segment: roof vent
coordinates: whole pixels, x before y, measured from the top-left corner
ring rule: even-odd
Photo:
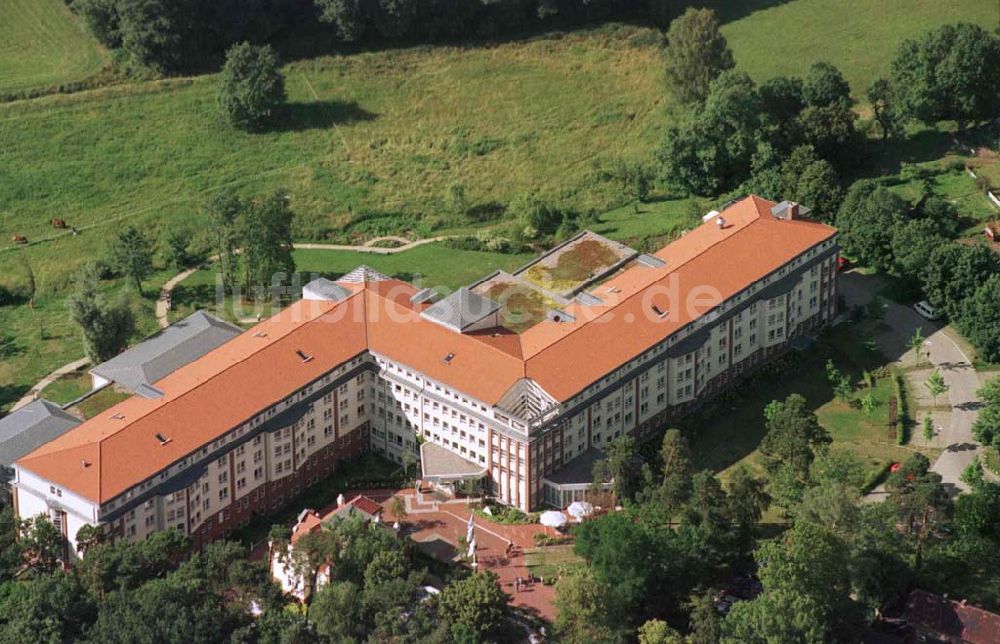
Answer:
[[[267,337],[267,333],[263,331],[257,331],[257,332],[253,334],[253,337],[263,338]]]
[[[443,359],[444,364],[450,364],[450,362],[454,359],[455,355],[453,352],[449,352]]]
[[[155,438],[159,441],[160,445],[165,445],[171,441],[171,439],[165,436],[161,433],[156,433]]]
[[[90,464],[86,459],[81,460],[81,464],[82,468],[86,469],[87,468],[91,465]]]
[[[313,356],[307,354],[300,349],[295,351],[300,359],[304,362],[308,362],[312,360]]]
[[[726,222],[725,218],[720,215],[715,220],[717,225],[719,229],[722,229],[726,227]]]
[[[118,412],[109,417],[111,418],[109,419],[116,420],[124,420],[125,418],[124,414]]]

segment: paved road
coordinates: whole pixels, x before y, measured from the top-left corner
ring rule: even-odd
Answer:
[[[976,393],[980,386],[980,381],[970,360],[950,336],[953,330],[922,318],[911,308],[886,300],[886,308],[883,322],[891,328],[898,343],[895,347],[881,347],[892,359],[899,360],[908,348],[908,341],[919,327],[927,339],[925,346],[931,363],[939,369],[949,387],[948,398],[952,408],[950,423],[942,429],[940,436],[946,449],[933,464],[932,469],[941,475],[944,484],[952,494],[969,489],[960,479],[963,471],[972,461],[980,447],[973,438],[971,429],[978,413],[979,401]],[[849,272],[841,276],[840,291],[850,305],[864,305],[871,300],[879,285],[877,278]]]

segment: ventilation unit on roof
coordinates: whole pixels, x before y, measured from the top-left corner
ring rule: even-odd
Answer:
[[[449,352],[443,359],[444,364],[450,364],[450,362],[454,359],[455,355],[453,352]]]
[[[155,438],[159,441],[160,445],[165,445],[171,441],[171,439],[165,436],[161,433],[156,433]]]
[[[719,215],[719,211],[715,210],[710,210],[707,214],[703,216],[703,222],[707,222],[711,220],[715,217]]]
[[[296,350],[296,353],[303,362],[308,362],[312,360],[313,356],[307,354],[301,350]]]
[[[715,219],[717,225],[719,229],[722,229],[726,227],[726,221],[724,217],[720,216]]]

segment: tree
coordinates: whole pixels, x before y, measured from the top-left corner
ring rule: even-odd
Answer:
[[[824,107],[835,104],[845,106],[850,106],[850,86],[836,67],[829,63],[820,61],[811,65],[807,73],[802,86],[802,98],[807,105],[815,107]]]
[[[994,378],[983,386],[977,393],[983,403],[972,429],[973,434],[977,441],[986,446],[991,446],[995,449],[1000,449],[1000,378]]]
[[[507,615],[509,598],[500,588],[497,577],[492,571],[474,573],[463,579],[452,582],[445,587],[438,599],[439,613],[443,618],[454,624],[462,624],[479,638],[498,626]]]
[[[720,30],[714,10],[688,8],[683,15],[672,21],[667,34],[666,65],[665,70],[668,83],[679,100],[685,103],[692,103],[706,100],[711,82],[723,72],[735,66],[733,54]]]
[[[809,410],[806,399],[798,394],[790,394],[784,402],[774,401],[769,404],[765,422],[766,432],[759,448],[769,469],[774,469],[781,464],[790,466],[800,478],[804,478],[814,457],[814,449],[831,442],[829,434],[819,423],[815,413]]]
[[[218,96],[218,104],[223,117],[233,126],[247,130],[260,128],[268,122],[286,99],[285,83],[275,51],[269,45],[259,46],[244,42],[232,46],[227,53]]]
[[[317,588],[317,579],[322,568],[331,564],[337,557],[342,548],[342,544],[338,534],[334,530],[322,529],[300,536],[292,547],[288,564],[294,577],[302,580],[302,591],[305,598],[307,607],[306,615],[308,619],[308,612],[311,599]]]
[[[268,286],[282,277],[286,277],[295,271],[295,265],[292,257],[291,222],[293,217],[288,205],[287,197],[281,192],[277,192],[270,196],[258,199],[250,203],[240,220],[240,236],[242,243],[242,262],[245,292],[255,298],[264,298],[268,293]]]
[[[40,515],[24,519],[20,522],[18,540],[24,569],[32,572],[37,575],[51,574],[63,559],[63,549],[64,541],[60,532],[46,516]]]
[[[241,199],[231,192],[224,191],[214,195],[206,206],[206,230],[212,250],[216,255],[223,284],[230,289],[235,287],[237,276],[237,251],[239,247],[239,217],[247,206]]]
[[[161,74],[182,70],[193,57],[193,50],[197,50],[191,37],[197,22],[195,0],[131,0],[127,2],[118,2],[116,6],[119,17],[119,30],[122,48],[135,64],[152,69]]]
[[[679,632],[672,628],[664,621],[657,619],[653,619],[646,622],[639,628],[638,635],[639,644],[684,644],[685,639]]]
[[[889,138],[898,138],[904,134],[903,123],[903,118],[897,106],[891,83],[886,79],[880,78],[873,81],[867,92],[867,97],[872,109],[875,121],[879,127],[882,142],[886,143]]]
[[[778,152],[788,152],[800,141],[801,137],[798,131],[797,119],[805,104],[803,97],[803,81],[796,77],[775,77],[761,83],[757,92],[762,112],[762,124],[767,133],[766,138]]]
[[[93,599],[81,585],[75,575],[60,570],[37,578],[6,585],[7,592],[0,593],[0,639],[5,642],[44,642],[53,643],[81,641],[88,627],[97,616],[97,607]]]
[[[691,492],[691,480],[693,472],[691,452],[687,441],[679,429],[667,429],[661,442],[660,455],[663,465],[663,480],[655,494],[655,499],[670,512],[675,511],[683,505],[689,497]]]
[[[718,644],[721,638],[721,627],[720,618],[714,602],[714,592],[696,592],[691,595],[687,604],[689,612],[689,628],[690,632],[686,644]]]
[[[923,433],[925,441],[929,442],[932,441],[935,435],[935,430],[934,426],[933,417],[931,414],[926,414],[923,420]]]
[[[632,498],[638,483],[638,460],[635,453],[635,439],[628,435],[624,435],[608,444],[605,450],[605,455],[608,467],[613,480],[614,492],[619,504]]]
[[[892,239],[893,231],[900,221],[905,205],[901,199],[879,183],[868,180],[856,181],[850,188],[838,212],[836,222],[841,232],[840,238],[842,246],[847,253],[867,265],[887,271],[891,269],[893,264],[892,249]]]
[[[860,399],[861,408],[866,416],[872,417],[876,408],[877,408],[878,403],[872,391],[867,391]]]
[[[923,348],[925,339],[922,333],[922,327],[917,327],[914,333],[909,340],[908,344],[914,355],[915,366],[919,367],[921,363]]]
[[[398,523],[404,522],[408,515],[406,508],[405,501],[399,496],[395,496],[390,500],[388,509],[390,514],[394,519]]]
[[[183,225],[174,224],[163,227],[160,237],[160,254],[166,265],[177,270],[184,269],[192,260],[188,247],[191,237],[191,232]]]
[[[334,641],[341,641],[353,638],[359,641],[365,639],[361,590],[351,581],[334,581],[319,590],[313,600],[310,612],[311,619],[315,626],[317,633]]]
[[[727,483],[727,514],[731,522],[735,524],[740,540],[741,547],[745,553],[752,545],[756,526],[764,513],[770,505],[770,498],[765,489],[766,482],[753,476],[745,465],[741,465],[734,470]]]
[[[605,582],[599,580],[589,568],[581,567],[572,570],[560,578],[556,585],[556,595],[555,599],[556,617],[554,626],[560,640],[572,644],[583,644],[589,642],[613,643],[626,641],[625,617],[616,597]]]
[[[963,302],[962,313],[958,320],[959,329],[975,347],[983,359],[994,362],[1000,362],[1000,325],[996,324],[1000,317],[1000,273],[992,275],[984,282],[979,285],[968,299]]]
[[[935,369],[924,383],[932,397],[932,409],[936,408],[936,398],[949,390],[949,386],[938,369]]]
[[[930,470],[930,463],[926,456],[918,453],[909,458],[897,471],[890,475],[886,483],[889,499],[905,522],[907,533],[915,538],[915,569],[919,571],[922,563],[923,547],[938,525],[946,520],[951,509],[949,498],[941,482],[941,476]]]
[[[636,605],[644,596],[656,572],[650,565],[648,557],[654,548],[653,541],[645,526],[636,523],[622,513],[613,513],[579,524],[575,533],[574,552],[588,561],[590,570],[596,578],[605,583],[620,600],[620,605],[624,608]]]
[[[110,49],[117,49],[121,44],[121,35],[119,29],[118,0],[72,0],[72,10],[82,17],[90,32],[104,45]]]
[[[340,38],[348,42],[360,40],[364,37],[367,25],[366,16],[359,0],[317,0],[316,4],[320,11],[320,19],[325,22],[332,23],[336,26]]]
[[[87,552],[92,548],[104,542],[105,536],[103,530],[98,526],[89,524],[85,524],[77,531],[76,538],[77,550],[81,557],[86,557]]]
[[[955,120],[961,130],[966,123],[992,119],[996,114],[996,107],[1000,102],[1000,39],[980,26],[966,23],[959,23],[942,26],[926,33],[918,40],[907,40],[902,43],[891,65],[892,84],[896,91],[900,110],[908,116],[929,124],[942,120]]]
[[[67,306],[72,320],[81,330],[85,354],[96,364],[111,358],[124,348],[135,329],[135,320],[125,295],[113,300],[98,292],[97,285],[98,279],[92,266],[86,266],[76,276],[74,290],[67,299]]]
[[[695,111],[684,124],[668,128],[656,154],[659,162],[661,178],[667,186],[687,194],[713,194],[736,187],[747,178],[760,143],[762,111],[754,83],[747,74],[730,69],[710,83],[708,97],[703,106]]]
[[[864,142],[855,127],[857,115],[843,103],[833,103],[823,106],[807,106],[801,113],[798,120],[798,128],[804,143],[812,146],[820,157],[826,160],[840,172],[850,172],[859,161]]]
[[[782,164],[782,174],[784,181],[784,197],[809,206],[816,217],[823,221],[833,221],[843,198],[843,192],[837,172],[829,161],[817,158],[807,163],[799,163],[795,153],[801,149],[810,149],[810,146],[801,146],[795,149],[788,160]]]
[[[137,290],[141,293],[142,281],[152,273],[153,268],[152,259],[153,251],[151,242],[137,227],[129,225],[120,232],[111,242],[108,249],[109,263],[117,272],[133,281]]]
[[[992,275],[1000,271],[1000,258],[982,243],[969,246],[958,244],[941,244],[932,253],[929,261],[922,272],[924,292],[930,302],[941,310],[953,321],[958,321],[962,316],[965,301]]]

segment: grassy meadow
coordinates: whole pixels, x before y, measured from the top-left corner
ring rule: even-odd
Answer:
[[[108,56],[88,33],[62,0],[0,0],[0,94],[79,81],[98,73],[108,60]]]
[[[664,128],[677,116],[663,85],[658,33],[641,27],[611,26],[485,45],[421,47],[299,60],[285,67],[290,104],[279,128],[249,135],[221,124],[216,111],[217,75],[133,83],[0,105],[0,283],[36,283],[35,308],[22,303],[0,308],[0,409],[45,374],[80,355],[78,334],[66,318],[63,302],[70,274],[83,262],[101,255],[108,239],[126,222],[136,223],[154,235],[165,222],[186,221],[195,236],[200,230],[200,209],[211,194],[228,187],[250,195],[286,189],[297,218],[297,237],[312,240],[343,232],[350,237],[389,233],[432,234],[472,233],[492,225],[507,202],[527,191],[562,206],[601,213],[593,230],[640,247],[655,245],[691,226],[710,204],[687,200],[628,205],[618,186],[599,180],[596,168],[615,159],[648,162]],[[858,0],[848,8],[836,0],[715,2],[739,65],[759,81],[779,73],[803,73],[814,60],[826,59],[840,67],[860,98],[868,81],[885,72],[897,42],[935,25],[960,19],[995,26],[997,9],[990,0],[935,3],[925,0]],[[82,79],[97,72],[108,59],[59,0],[0,0],[0,93]],[[496,268],[519,266],[524,257],[473,258],[436,244],[391,258],[304,250],[296,254],[302,271],[339,273],[363,262],[395,275],[424,275],[429,282],[456,285]],[[134,298],[142,335],[153,330],[154,293],[172,271],[163,269],[147,282],[143,297]],[[187,284],[190,306],[204,299],[211,278],[200,273]],[[77,237],[50,227],[51,218],[63,219],[80,231]],[[12,235],[26,235],[30,246],[10,246]],[[476,219],[464,215],[469,207],[494,214]],[[955,193],[968,190],[956,175]]]
[[[992,30],[1000,24],[1000,8],[994,0],[855,0],[849,2],[834,0],[748,0],[741,2],[711,0],[703,4],[715,9],[725,23],[723,30],[735,54],[737,65],[759,82],[778,75],[801,74],[813,61],[824,60],[837,66],[851,85],[854,97],[863,101],[868,86],[873,80],[888,73],[890,63],[901,41],[918,37],[927,30],[946,23],[971,22]]]

